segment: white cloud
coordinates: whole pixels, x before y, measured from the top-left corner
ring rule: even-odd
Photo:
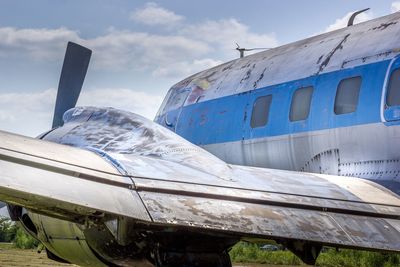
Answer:
[[[24,92],[18,93],[0,93],[0,129],[31,136],[36,136],[50,129],[51,125],[56,95],[56,89],[48,89],[43,91],[28,93]],[[81,106],[95,106],[112,107],[130,111],[139,114],[153,120],[163,96],[157,94],[145,92],[124,88],[100,88],[83,91],[78,103]]]
[[[90,38],[84,38],[76,31],[65,28],[51,29],[20,29],[8,27],[0,28],[0,58],[12,61],[19,57],[28,61],[33,59],[46,62],[55,61],[61,62],[68,41],[74,41],[86,46],[93,50],[92,61],[90,68],[94,70],[105,70],[111,72],[117,72],[123,70],[139,71],[150,74],[173,78],[177,80],[203,69],[233,58],[237,58],[238,54],[235,48],[235,42],[246,48],[264,47],[268,48],[277,46],[278,42],[274,34],[260,34],[252,32],[246,25],[232,18],[219,20],[207,20],[197,24],[186,24],[175,30],[155,34],[111,28],[104,34]],[[159,17],[165,20],[164,24],[183,19],[177,15],[152,3],[148,3],[143,9],[137,10],[133,14],[145,14],[155,20]],[[165,15],[158,16],[156,11]]]
[[[153,68],[160,65],[166,65],[184,59],[197,57],[205,54],[211,50],[207,43],[189,38],[184,36],[174,35],[153,35],[145,33],[125,31],[112,31],[106,35],[85,41],[85,44],[93,50],[94,54],[93,58],[95,67],[111,69],[112,70],[123,68]]]
[[[391,12],[394,13],[399,11],[400,9],[400,1],[395,1],[397,2],[392,2],[391,7]]]
[[[235,19],[209,20],[196,24],[185,24],[181,23],[185,18],[153,3],[147,3],[144,8],[136,10],[131,14],[133,20],[149,25],[160,26],[160,31],[156,34],[110,28],[106,33],[93,37],[85,38],[77,31],[62,27],[57,29],[0,27],[0,61],[5,62],[13,62],[22,58],[30,65],[32,60],[44,65],[51,61],[61,62],[64,55],[67,42],[73,41],[86,46],[93,50],[92,61],[89,72],[102,70],[96,74],[132,70],[132,73],[148,74],[145,82],[158,77],[179,80],[197,72],[222,63],[227,60],[239,57],[235,48],[235,41],[245,48],[264,47],[272,47],[278,44],[275,34],[258,34],[253,32],[244,24]],[[44,90],[40,92],[20,93],[9,93],[4,90],[0,89],[0,129],[12,131],[33,136],[49,129],[51,125],[56,93],[55,89]],[[162,100],[163,95],[125,88],[94,88],[83,91],[78,103],[80,105],[103,106],[110,106],[132,111],[148,117],[153,118]],[[176,25],[181,27],[170,27]]]
[[[269,48],[277,46],[278,42],[274,33],[266,34],[259,34],[251,32],[248,27],[235,19],[231,18],[232,19],[224,19],[216,21],[209,20],[202,23],[185,27],[181,32],[186,35],[189,35],[198,40],[201,40],[214,45],[218,45],[221,50],[226,54],[233,55],[238,53],[235,50],[235,42],[239,43],[241,47],[250,48],[260,47],[263,48]]]
[[[15,132],[32,136],[35,136],[49,129],[51,125],[56,95],[56,89],[48,89],[40,92],[0,93],[0,129]]]
[[[77,105],[82,106],[94,106],[111,107],[129,111],[135,113],[137,113],[152,120],[156,114],[159,106],[160,106],[163,99],[163,95],[135,90],[126,88],[101,88],[97,89],[84,90],[78,101]]]
[[[186,61],[176,62],[170,65],[166,66],[161,66],[155,69],[152,74],[155,77],[175,77],[180,76],[182,77],[191,75],[203,70],[216,66],[223,63],[223,61],[207,58],[204,59],[196,60],[190,62]]]
[[[19,29],[11,27],[0,28],[0,56],[4,57],[7,56],[20,56],[24,57],[26,54],[33,59],[45,60],[62,58],[63,54],[61,51],[65,50],[67,41],[81,42],[82,41],[79,37],[77,32],[65,28],[51,29]]]
[[[249,48],[260,47],[275,47],[278,43],[274,34],[257,34],[250,31],[247,26],[234,19],[227,20],[209,21],[194,25],[187,25],[174,34],[151,34],[143,32],[109,30],[106,34],[86,39],[80,37],[79,33],[65,28],[53,29],[30,29],[0,28],[0,57],[7,58],[19,57],[37,60],[48,61],[56,60],[61,61],[68,41],[74,41],[91,48],[93,52],[91,68],[96,69],[101,69],[113,72],[126,69],[135,70],[143,70],[149,73],[157,73],[161,75],[170,76],[174,75],[178,79],[190,74],[189,70],[197,71],[214,65],[222,61],[238,57],[234,42],[238,42],[243,47]],[[211,59],[210,54],[218,55],[216,59]]]
[[[131,13],[131,19],[144,24],[149,25],[154,25],[169,26],[174,25],[183,20],[184,18],[183,16],[175,14],[174,12],[161,7],[155,3],[151,2],[146,4],[144,8],[137,9]]]
[[[109,71],[117,71],[123,69],[144,69],[151,73],[156,67],[168,65],[177,61],[181,61],[186,59],[190,60],[201,57],[208,53],[211,49],[208,43],[185,36],[181,35],[155,35],[142,32],[122,31],[111,30],[107,34],[89,39],[80,38],[78,33],[64,28],[54,29],[18,29],[6,27],[8,28],[0,28],[0,57],[6,58],[21,57],[27,60],[32,59],[46,61],[62,60],[65,50],[68,41],[74,41],[86,46],[93,50],[92,62],[91,67],[95,69],[106,69]]]
[[[354,12],[356,12],[357,11],[353,11],[348,13],[344,16],[344,17],[336,19],[336,21],[332,24],[327,27],[324,32],[328,32],[342,28],[346,27],[349,19]],[[372,12],[363,12],[365,13],[358,14],[355,19],[354,21],[354,25],[355,24],[369,20],[373,19],[374,17]]]

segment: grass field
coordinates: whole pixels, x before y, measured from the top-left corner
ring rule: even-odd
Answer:
[[[52,266],[59,267],[78,267],[74,265],[58,263],[47,258],[46,253],[43,251],[42,253],[38,253],[37,250],[31,249],[21,249],[15,248],[14,244],[10,243],[0,243],[0,266],[3,267],[43,267],[41,266],[48,267]],[[233,265],[236,267],[271,267],[276,265],[261,264],[253,263],[238,263]],[[279,267],[293,267],[288,265],[284,266],[282,265]]]
[[[345,250],[338,252],[332,249],[321,254],[317,262],[316,266],[327,267],[393,267],[400,266],[400,255],[392,254],[385,254],[369,252],[363,252],[351,250]],[[240,243],[231,250],[231,257],[235,267],[270,267],[274,266],[287,267],[291,267],[300,265],[305,266],[298,258],[288,251],[265,251],[261,250],[255,245],[249,245]],[[47,259],[45,251],[39,254],[35,249],[21,249],[15,248],[14,244],[10,243],[0,243],[0,267],[14,266],[33,267],[45,266],[68,267],[76,267],[75,265],[63,264]]]
[[[9,243],[0,243],[0,266],[3,267],[15,266],[34,267],[44,266],[44,267],[48,266],[71,267],[75,265],[64,264],[58,263],[47,258],[45,251],[39,254],[36,250],[28,249],[19,249],[15,248],[13,244]]]
[[[326,248],[319,256],[316,263],[316,266],[327,267],[400,267],[400,254],[360,251],[348,249],[342,249],[338,251],[332,248]],[[232,262],[238,263],[242,262],[249,263],[259,263],[263,264],[265,263],[273,265],[301,265],[306,266],[300,260],[289,251],[286,250],[270,251],[261,250],[258,245],[240,242],[231,249],[230,254]]]

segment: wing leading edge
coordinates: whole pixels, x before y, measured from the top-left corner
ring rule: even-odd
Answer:
[[[81,221],[85,218],[91,216],[95,217],[109,214],[130,217],[142,220],[149,220],[148,215],[138,195],[133,189],[133,182],[127,177],[122,176],[106,161],[92,152],[76,148],[12,134],[0,131],[0,199],[11,204],[19,205],[40,213],[69,220]]]
[[[400,252],[400,199],[382,187],[364,180],[304,173],[228,165],[218,167],[219,161],[207,168],[195,168],[192,162],[171,161],[161,157],[111,153],[98,154],[94,152],[7,133],[0,131],[0,199],[13,204],[23,206],[33,211],[58,218],[79,222],[116,216],[127,217],[150,226],[190,229],[200,232],[213,232],[240,238],[254,238],[273,239],[283,243],[295,241],[315,244]],[[123,170],[121,175],[109,160],[114,159]]]

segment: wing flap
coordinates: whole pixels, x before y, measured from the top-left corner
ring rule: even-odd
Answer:
[[[400,199],[394,194],[379,185],[362,179],[248,167],[230,165],[222,177],[189,168],[183,163],[173,163],[148,157],[124,156],[119,159],[126,171],[130,174],[141,197],[154,222],[172,226],[202,229],[234,234],[243,238],[253,237],[280,240],[300,240],[329,245],[389,251],[400,251]]]
[[[199,198],[221,199],[240,202],[280,206],[285,207],[292,207],[300,209],[306,209],[311,210],[364,215],[374,217],[399,218],[400,210],[400,206],[389,204],[375,203],[358,200],[348,200],[329,198],[329,196],[323,197],[318,197],[310,195],[302,195],[295,192],[292,193],[284,192],[253,190],[244,189],[203,184],[198,184],[143,178],[134,178],[137,190],[147,192],[151,192],[201,197]],[[369,191],[374,194],[376,190]],[[361,185],[364,181],[359,181]]]
[[[232,233],[244,238],[251,237],[280,240],[303,240],[322,244],[349,247],[389,251],[400,251],[400,243],[399,220],[338,213],[294,208],[215,199],[194,197],[172,194],[149,192],[141,192],[140,194],[154,222],[165,224],[195,228],[201,228],[205,231],[213,230]]]

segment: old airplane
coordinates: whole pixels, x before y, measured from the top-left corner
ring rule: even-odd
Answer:
[[[43,243],[50,259],[87,266],[231,266],[228,250],[240,240],[273,240],[285,246],[307,263],[314,263],[323,245],[392,252],[400,252],[400,200],[399,196],[400,148],[400,12],[234,60],[191,76],[173,86],[169,91],[153,122],[135,114],[110,108],[74,107],[83,83],[91,54],[91,50],[69,42],[61,75],[52,129],[35,139],[0,131],[0,199],[7,202],[12,218],[20,221],[29,233]]]

